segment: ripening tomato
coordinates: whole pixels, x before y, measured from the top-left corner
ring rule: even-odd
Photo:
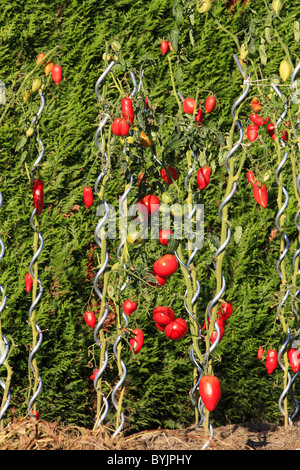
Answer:
[[[53,65],[51,72],[52,78],[54,82],[58,85],[61,82],[62,78],[62,67],[58,65]]]
[[[144,335],[142,330],[138,328],[133,330],[132,329],[132,334],[135,336],[129,340],[130,348],[131,352],[132,350],[134,354],[137,354],[141,349],[143,345],[144,341]]]
[[[205,112],[208,113],[212,112],[214,110],[216,102],[216,100],[214,96],[208,96],[206,99],[204,107],[205,107]]]
[[[92,311],[86,311],[84,314],[84,318],[86,323],[92,328],[94,328],[96,323],[95,313]]]
[[[216,407],[221,397],[221,391],[219,379],[217,377],[210,375],[205,375],[200,378],[199,384],[199,391],[201,399],[205,406],[208,411],[213,411]]]
[[[33,281],[32,277],[30,273],[27,273],[24,278],[25,284],[25,288],[27,293],[29,293],[30,292],[32,287]]]
[[[137,303],[134,301],[132,301],[128,299],[126,300],[125,300],[122,306],[122,307],[124,311],[127,316],[131,315],[136,309],[137,307]]]
[[[259,112],[262,108],[261,103],[260,105],[259,101],[257,97],[254,97],[251,101],[252,110],[256,113]]]
[[[93,202],[93,191],[91,187],[85,187],[83,188],[83,192],[85,207],[86,209],[91,206],[92,206]]]
[[[48,61],[45,67],[44,71],[47,77],[49,74],[49,72],[50,74],[52,70],[54,65],[52,62]]]
[[[168,324],[175,319],[175,314],[173,309],[169,307],[161,306],[157,306],[153,311],[153,318],[155,322],[164,327]]]
[[[167,337],[172,340],[175,341],[181,339],[187,334],[188,328],[187,324],[185,320],[179,317],[170,322],[166,325],[164,330]]]
[[[255,184],[253,187],[253,193],[255,201],[262,207],[265,208],[267,207],[268,199],[268,195],[267,188],[265,184],[255,183]]]
[[[183,109],[184,113],[191,114],[193,114],[196,107],[196,103],[194,99],[190,97],[186,98],[185,98],[183,102]]]
[[[252,187],[253,185],[254,187],[255,181],[255,177],[254,172],[250,171],[249,170],[246,174],[246,176],[248,180]]]
[[[178,264],[177,260],[174,255],[170,254],[167,254],[163,256],[158,260],[153,263],[153,271],[160,276],[164,277],[168,277],[174,273],[177,269],[178,268]]]
[[[175,168],[171,167],[165,167],[167,168],[167,172],[163,167],[160,171],[161,177],[163,178],[164,182],[170,185],[173,183],[173,179],[175,182],[178,178],[178,174]],[[171,176],[168,175],[170,174]]]
[[[170,230],[164,229],[160,229],[159,232],[159,240],[161,244],[167,246],[170,238],[170,236],[173,232]]]
[[[259,359],[259,361],[262,357],[264,353],[264,348],[260,347],[259,346],[257,353],[257,359]]]
[[[117,117],[113,122],[111,128],[114,135],[121,136],[127,136],[129,132],[130,128],[128,123],[127,123],[126,119],[121,118]]]
[[[288,359],[293,372],[297,373],[300,369],[300,351],[294,348],[290,348],[288,351]]]
[[[45,60],[44,61],[45,54],[43,53],[39,53],[36,60],[37,65],[41,65],[44,64]]]
[[[200,190],[204,189],[208,184],[210,180],[211,170],[211,168],[209,167],[203,167],[201,168],[200,168],[197,174],[197,183]]]
[[[246,130],[247,136],[250,142],[252,142],[257,139],[258,135],[259,126],[256,124],[252,125],[249,125],[247,128],[247,132]]]
[[[267,351],[267,355],[265,363],[266,367],[268,371],[268,374],[270,374],[276,369],[278,361],[278,358],[277,351],[272,349],[270,349]]]
[[[161,41],[160,47],[161,49],[162,55],[163,55],[167,52],[169,48],[168,43],[167,41]]]
[[[146,217],[159,211],[160,202],[159,198],[155,195],[145,195],[138,203],[138,207],[140,212]]]
[[[143,148],[147,148],[152,146],[154,143],[144,131],[141,131],[141,132],[139,136],[141,143]]]

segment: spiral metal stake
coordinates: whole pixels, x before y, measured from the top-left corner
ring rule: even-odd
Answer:
[[[31,418],[35,417],[31,410],[41,391],[42,387],[42,382],[37,366],[33,364],[37,352],[42,344],[43,338],[42,332],[39,326],[35,321],[35,310],[43,295],[43,287],[39,278],[37,278],[37,283],[39,287],[39,291],[31,305],[29,311],[29,322],[34,324],[38,337],[38,341],[29,354],[29,366],[38,384],[34,386],[34,391],[33,395],[29,401],[27,409],[28,414]],[[43,238],[40,232],[38,230],[38,239],[40,244],[38,248],[31,259],[29,268],[33,281],[35,280],[34,266],[43,248]],[[36,139],[39,145],[40,152],[37,158],[31,168],[30,175],[33,182],[34,179],[34,172],[36,168],[41,161],[44,155],[44,146],[42,141],[35,135]],[[45,105],[45,99],[43,93],[40,91],[41,105],[36,115],[32,118],[31,127],[37,120],[37,119],[41,114]],[[30,224],[33,231],[35,234],[36,230],[34,219],[37,213],[35,207],[31,214],[30,220]]]
[[[235,108],[245,99],[248,94],[250,86],[249,79],[245,81],[246,86],[245,90],[240,97],[236,100],[231,109],[231,115],[239,134],[239,139],[233,146],[226,156],[225,161],[225,167],[229,176],[231,176],[229,164],[229,160],[238,149],[242,143],[243,139],[243,131],[241,123],[235,118]],[[221,271],[221,287],[215,296],[209,303],[207,307],[207,315],[210,320],[212,316],[211,311],[225,292],[226,286],[226,279]],[[231,238],[231,232],[229,222],[225,221],[227,228],[227,235],[225,240],[215,253],[214,256],[214,267],[217,271],[217,259],[226,248]],[[223,209],[233,197],[237,187],[236,181],[234,181],[230,192],[224,199],[219,206],[218,213],[221,223],[223,222]],[[210,354],[217,346],[220,340],[220,330],[218,325],[215,320],[214,327],[217,333],[217,337],[213,344],[210,345],[203,357],[203,366],[205,367],[207,361]],[[245,73],[243,68],[242,68],[236,55],[233,56],[233,57],[240,72],[245,79]],[[207,417],[202,413],[203,405],[200,399],[200,409],[204,420]],[[210,441],[207,441],[203,448],[207,447]],[[211,436],[213,431],[210,424]]]
[[[100,299],[105,305],[104,311],[102,316],[96,325],[94,331],[94,338],[95,342],[99,347],[101,351],[102,348],[102,343],[99,334],[103,324],[107,317],[109,309],[108,303],[98,286],[98,282],[100,277],[105,271],[108,265],[109,257],[107,250],[105,252],[105,258],[104,262],[94,278],[94,290]],[[109,206],[103,196],[103,202],[105,210],[105,213],[98,223],[94,231],[94,237],[97,244],[102,251],[101,230],[109,216]],[[95,377],[93,382],[95,391],[98,392],[98,382],[104,373],[108,363],[108,353],[106,349],[103,352],[103,362]],[[110,118],[108,105],[105,102],[105,106],[107,113],[104,118],[100,123],[96,131],[94,139],[98,149],[102,154],[102,147],[98,140],[98,136],[107,122]],[[107,68],[100,76],[96,82],[95,87],[95,94],[101,102],[103,99],[98,90],[101,83],[115,64],[115,62],[111,61]],[[109,410],[108,398],[101,391],[104,409],[102,413],[98,418],[95,424],[95,428],[98,428],[103,422]],[[96,180],[94,187],[94,191],[96,194],[100,193],[99,185],[107,172],[109,163],[108,160],[108,156],[106,152],[104,152],[106,163],[105,168],[101,171]]]
[[[0,358],[0,366],[4,364],[7,358],[9,350],[9,346],[7,340],[1,332],[2,338],[4,345],[4,349],[1,348],[1,353],[3,349],[2,355]],[[3,418],[10,403],[11,397],[9,389],[8,390],[6,400],[0,410],[0,424]],[[1,321],[1,315],[5,307],[7,299],[5,289],[0,284],[0,291],[2,295],[3,300],[0,306],[0,323]],[[5,253],[5,247],[2,239],[0,237],[0,249],[1,247],[0,256],[0,260],[2,259]],[[6,388],[6,384],[0,378],[0,385],[5,393]],[[2,197],[2,193],[0,193],[0,207],[1,209],[3,199]],[[0,332],[1,330],[1,324],[0,326]]]
[[[118,402],[115,397],[117,392],[123,385],[125,381],[127,374],[127,370],[124,361],[119,357],[120,353],[118,347],[122,340],[123,336],[122,334],[119,334],[116,339],[113,349],[116,361],[119,362],[122,369],[122,374],[119,380],[115,386],[112,392],[112,401],[116,411],[120,413],[120,423],[118,427],[114,433],[112,437],[116,437],[121,431],[123,429],[125,420],[122,410],[119,410],[120,406]],[[127,198],[129,193],[132,188],[133,181],[133,177],[130,173],[129,177],[130,181],[127,188],[121,197],[119,201],[119,212],[122,219],[124,222],[126,215],[126,213],[122,205],[126,205]],[[119,262],[122,263],[122,249],[126,242],[126,234],[121,241],[118,247],[117,254]],[[133,98],[137,90],[137,85],[134,73],[130,71],[131,78],[133,83],[133,89],[129,97],[131,99]],[[127,328],[129,324],[128,318],[124,311],[122,311],[122,318],[125,324],[125,328]],[[130,277],[126,276],[128,277],[121,287],[120,291],[123,293],[127,286],[130,281]]]
[[[276,264],[276,270],[282,282],[283,280],[283,274],[280,267],[289,250],[289,238],[283,230],[280,224],[280,219],[287,207],[289,199],[288,193],[285,187],[280,183],[279,176],[285,163],[286,163],[288,156],[288,151],[286,151],[283,158],[277,167],[275,174],[275,176],[278,187],[282,186],[281,190],[285,197],[285,202],[279,210],[276,217],[276,227],[284,239],[285,247]],[[278,363],[286,376],[287,380],[287,384],[279,399],[279,407],[281,412],[285,417],[286,413],[282,405],[282,401],[287,395],[291,387],[291,377],[281,360],[281,356],[286,349],[290,339],[290,330],[287,328],[287,338],[278,353]],[[288,287],[283,297],[277,308],[277,317],[281,320],[280,312],[288,298],[291,290]],[[284,111],[276,123],[275,129],[277,129],[279,125],[285,117],[287,113],[287,105],[285,105],[285,109]],[[272,86],[280,98],[282,95],[276,86],[272,82]],[[283,140],[279,139],[282,148],[285,149],[285,144]],[[289,423],[292,424],[292,419],[290,416],[286,416]]]

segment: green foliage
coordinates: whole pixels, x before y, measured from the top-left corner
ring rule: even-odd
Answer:
[[[36,357],[44,387],[37,404],[41,418],[90,427],[94,425],[96,396],[90,376],[99,365],[99,352],[90,329],[83,321],[84,311],[96,300],[93,293],[93,276],[99,267],[100,251],[95,244],[93,233],[99,218],[95,215],[97,203],[89,210],[84,209],[82,187],[92,186],[103,167],[103,159],[94,141],[95,131],[105,110],[95,96],[95,83],[107,65],[102,57],[105,51],[120,58],[101,91],[114,118],[119,114],[121,96],[116,85],[121,86],[124,96],[133,90],[129,71],[133,70],[139,83],[140,73],[144,71],[143,86],[136,98],[136,120],[139,129],[150,130],[149,121],[144,118],[142,95],[147,97],[154,110],[151,117],[158,136],[155,145],[156,156],[166,165],[176,166],[180,177],[171,189],[177,203],[185,202],[184,178],[188,170],[185,152],[193,150],[197,166],[208,164],[213,169],[210,183],[198,200],[205,206],[205,242],[195,262],[201,288],[198,313],[200,325],[205,321],[205,310],[216,289],[212,258],[220,239],[220,221],[217,209],[226,189],[227,175],[224,165],[232,122],[231,107],[241,93],[242,79],[232,56],[239,53],[233,34],[248,47],[249,54],[243,65],[256,72],[251,78],[278,77],[278,67],[286,52],[272,34],[272,17],[295,65],[299,60],[296,25],[290,26],[298,12],[296,4],[286,5],[280,22],[266,11],[265,2],[239,2],[231,11],[225,1],[215,1],[212,12],[225,28],[217,27],[211,14],[198,15],[192,1],[88,1],[43,2],[3,0],[0,23],[0,79],[6,83],[8,108],[0,104],[0,189],[4,199],[0,214],[1,237],[5,245],[5,255],[1,262],[1,284],[7,288],[7,306],[1,318],[3,333],[11,335],[17,345],[10,359],[14,374],[11,386],[12,401],[7,413],[8,421],[13,410],[19,415],[25,415],[29,393],[28,370],[28,351],[32,340],[28,316],[31,298],[24,290],[24,279],[32,254],[33,231],[30,226],[30,216],[33,206],[28,173],[39,152],[36,140],[26,137],[26,132],[40,105],[39,94],[32,94],[27,102],[23,101],[24,89],[31,90],[31,79],[40,76],[45,84],[45,107],[36,129],[45,146],[45,156],[37,172],[45,183],[45,206],[39,220],[44,246],[39,261],[39,274],[45,292],[36,315],[45,340]],[[277,159],[272,143],[246,146],[246,158],[229,211],[232,234],[222,265],[226,283],[226,300],[233,302],[234,310],[227,324],[224,337],[212,357],[215,371],[222,384],[222,399],[211,417],[213,424],[251,420],[281,421],[277,403],[281,390],[281,371],[277,370],[269,377],[263,363],[255,359],[258,346],[278,348],[282,341],[282,331],[276,316],[280,283],[276,268],[279,251],[279,237],[272,237],[277,209],[277,186],[274,175]],[[180,268],[159,290],[148,285],[153,262],[167,251],[157,240],[146,240],[140,245],[131,245],[126,268],[132,279],[124,295],[137,299],[138,309],[130,318],[130,328],[143,328],[146,343],[139,355],[133,356],[124,342],[122,354],[127,367],[127,378],[123,405],[127,428],[133,431],[156,427],[184,427],[194,422],[194,411],[189,395],[194,370],[189,357],[190,335],[174,343],[154,327],[151,310],[157,305],[167,305],[188,321],[183,301],[186,288]],[[110,140],[111,174],[105,186],[105,199],[117,209],[129,173],[147,172],[152,189],[159,197],[164,189],[157,165],[149,149],[142,150],[139,144],[130,145],[125,157],[119,139]],[[185,96],[197,97],[202,108],[207,94],[214,93],[217,98],[216,111],[199,128],[189,116],[182,114],[173,90],[170,69],[174,76],[174,86]],[[270,170],[268,207],[264,210],[254,202],[244,170],[253,169],[258,179]],[[57,86],[36,64],[36,55],[41,52],[50,53],[49,59],[63,67],[63,81]],[[111,363],[105,374],[104,384],[109,394],[118,379],[112,349],[117,333],[113,323],[106,332]],[[291,236],[293,250],[289,253],[288,276],[292,273],[292,256],[298,240],[293,221],[296,210],[296,199],[292,196],[287,210],[286,229]],[[275,97],[264,105],[267,112],[282,113],[282,102]],[[239,114],[244,129],[249,123],[250,94]],[[119,296],[123,271],[110,275],[109,282]],[[129,203],[136,202],[150,188],[141,186],[130,191]],[[174,53],[162,57],[159,46],[162,39],[171,40]],[[116,262],[118,239],[107,242],[112,257],[110,266]],[[283,174],[286,185],[292,188],[292,172],[288,170]],[[264,87],[259,85],[252,94],[266,95]],[[299,113],[297,103],[292,107],[295,118]],[[198,192],[194,173],[191,187]],[[114,300],[110,298],[110,314],[114,312]],[[109,418],[114,423],[114,412],[111,408]],[[139,132],[131,130],[137,141]],[[119,51],[114,40],[122,44]]]

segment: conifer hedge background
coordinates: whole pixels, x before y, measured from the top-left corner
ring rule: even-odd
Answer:
[[[222,135],[225,143],[232,121],[230,108],[241,93],[242,79],[232,58],[237,49],[234,40],[218,27],[211,16],[195,14],[193,27],[185,11],[180,15],[181,2],[169,0],[108,1],[74,0],[38,2],[31,0],[2,0],[0,18],[0,79],[6,83],[9,111],[2,117],[4,106],[0,105],[0,189],[4,198],[0,214],[0,230],[6,251],[0,267],[1,284],[7,288],[7,307],[2,316],[3,333],[12,337],[16,345],[10,360],[14,372],[11,387],[12,398],[7,417],[25,415],[30,385],[28,378],[28,352],[31,336],[28,314],[31,299],[25,294],[24,279],[32,254],[33,235],[29,221],[33,205],[27,171],[37,156],[36,142],[25,137],[30,121],[39,108],[38,95],[25,104],[19,87],[22,79],[36,67],[28,82],[29,89],[32,78],[43,74],[35,63],[38,53],[52,51],[51,60],[63,66],[63,80],[58,87],[49,78],[46,89],[46,105],[38,128],[45,147],[45,156],[39,172],[45,183],[45,207],[40,219],[41,232],[44,238],[44,247],[39,260],[39,271],[45,292],[38,310],[38,323],[44,331],[44,340],[37,359],[44,387],[37,403],[42,419],[93,427],[95,414],[95,394],[90,376],[97,365],[98,350],[94,346],[91,332],[82,318],[93,292],[93,277],[97,268],[97,254],[93,234],[97,219],[94,208],[85,211],[82,194],[82,186],[93,186],[102,165],[93,137],[99,122],[99,107],[93,87],[106,65],[101,56],[114,39],[121,43],[121,62],[113,70],[125,89],[131,87],[130,68],[138,75],[143,68],[145,93],[156,107],[156,115],[166,162],[177,166],[182,172],[178,183],[182,187],[186,169],[178,151],[172,147],[170,137],[176,124],[173,118],[177,106],[172,91],[167,57],[160,54],[160,40],[172,38],[179,46],[172,62],[178,91],[195,97],[197,89],[213,91],[217,97],[217,109],[210,122],[210,130],[217,126],[220,140],[210,158],[215,162],[215,169],[205,195],[205,244],[197,259],[201,289],[200,299],[204,309],[214,293],[214,278],[212,270],[213,236],[219,236],[218,202],[222,200],[226,183],[226,173],[223,163]],[[214,425],[247,421],[282,421],[277,401],[282,390],[282,375],[279,369],[270,376],[256,357],[257,348],[264,343],[277,348],[281,343],[281,328],[276,322],[276,293],[280,282],[275,267],[279,251],[279,239],[270,235],[275,225],[277,189],[274,164],[261,158],[262,171],[271,170],[268,208],[262,209],[255,203],[243,172],[229,211],[233,236],[224,258],[224,275],[227,283],[226,297],[234,309],[222,341],[218,347],[214,367],[222,386],[222,398],[211,419]],[[156,330],[151,315],[155,305],[170,305],[179,314],[185,315],[183,300],[185,288],[179,269],[162,290],[147,290],[139,283],[132,285],[138,301],[138,318],[132,319],[145,333],[145,344],[140,354],[134,358],[126,351],[127,378],[124,402],[126,428],[134,431],[159,427],[182,427],[193,423],[194,414],[189,395],[192,379],[192,365],[189,358],[189,334],[181,342],[172,342]],[[252,33],[253,60],[259,60],[258,48],[266,23],[266,1],[238,2],[234,8],[227,1],[215,0],[212,13],[228,30],[242,39],[247,31]],[[133,254],[142,272],[163,250],[156,241],[149,240]],[[266,65],[262,66],[265,76],[277,77],[283,50],[274,38]],[[286,19],[278,26],[296,65],[299,61],[299,45],[295,41],[291,22]],[[122,174],[116,155],[115,172],[105,191],[108,202],[116,204],[122,182]],[[293,223],[295,203],[292,197],[287,212],[287,231],[291,237],[291,257],[296,233]],[[300,10],[298,2],[286,2],[287,15],[294,20]],[[117,381],[117,369],[112,364],[106,373],[107,384]],[[109,89],[108,94],[112,107],[119,97],[115,89]],[[242,227],[242,238],[234,235],[237,227]],[[115,334],[113,322],[109,327],[110,335]],[[246,170],[251,169],[249,158],[244,165]]]

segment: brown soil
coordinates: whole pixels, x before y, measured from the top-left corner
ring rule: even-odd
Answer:
[[[0,450],[85,450],[130,451],[134,450],[143,451],[168,451],[176,450],[180,451],[219,450],[300,450],[300,420],[286,429],[282,426],[264,423],[252,424],[247,423],[236,425],[229,425],[218,427],[214,431],[212,440],[206,436],[202,427],[197,428],[193,427],[182,430],[159,429],[146,431],[126,436],[119,435],[113,439],[104,431],[99,429],[95,431],[80,427],[72,426],[64,426],[44,421],[33,422],[27,419],[21,420],[14,420],[0,434]]]

